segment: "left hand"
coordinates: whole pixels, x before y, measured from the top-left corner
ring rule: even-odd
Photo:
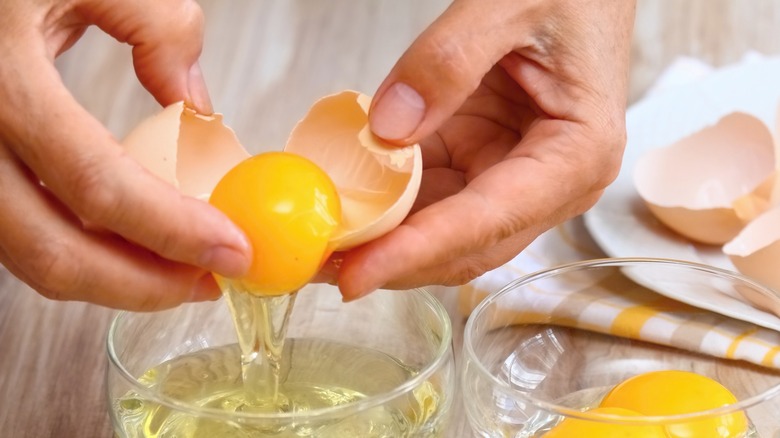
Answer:
[[[96,25],[118,40],[133,45],[133,61],[138,79],[163,106],[183,99],[203,113],[211,113],[211,103],[197,62],[202,48],[203,14],[194,0],[34,0],[3,0],[0,15],[0,193],[0,263],[41,295],[51,299],[85,301],[116,308],[149,311],[172,307],[187,301],[200,301],[220,297],[211,271],[228,276],[242,274],[249,266],[252,251],[243,233],[221,212],[204,202],[182,195],[175,187],[150,173],[126,154],[119,141],[68,92],[54,65],[54,58],[75,43],[89,25]]]

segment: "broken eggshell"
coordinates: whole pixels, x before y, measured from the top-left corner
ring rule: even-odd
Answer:
[[[342,206],[341,224],[332,238],[330,248],[336,251],[345,250],[372,240],[388,232],[400,224],[410,211],[418,193],[422,175],[422,159],[419,145],[401,147],[390,144],[373,135],[369,129],[367,113],[371,100],[369,96],[352,91],[346,91],[319,99],[296,126],[288,139],[285,151],[303,156],[313,161],[329,175],[337,187]],[[240,144],[233,131],[223,124],[221,115],[202,116],[179,101],[143,122],[122,141],[126,152],[157,176],[175,185],[184,194],[206,200],[216,184],[228,170],[250,156]]]
[[[401,147],[386,142],[372,134],[368,125],[368,111],[371,101],[369,96],[353,91],[345,91],[321,99],[312,106],[308,113],[294,128],[285,147],[284,151],[301,155],[313,161],[329,175],[335,184],[342,204],[342,221],[331,240],[332,247],[337,251],[345,250],[367,242],[381,236],[399,225],[411,210],[419,189],[422,175],[422,158],[419,144]]]
[[[222,114],[202,115],[178,102],[168,106],[159,113],[141,122],[122,142],[126,152],[155,175],[177,187],[184,194],[206,200],[216,184],[225,173],[237,164],[250,156],[240,143],[233,131],[222,123]]]
[[[737,236],[723,247],[723,252],[727,255],[738,271],[763,283],[780,292],[780,269],[778,269],[778,260],[780,260],[780,206],[776,206],[762,214],[746,225]],[[780,296],[778,296],[772,309],[780,316]],[[768,307],[765,303],[762,307]]]
[[[671,229],[688,238],[705,244],[722,244],[734,238],[749,221],[769,208],[771,193],[775,176],[775,148],[771,132],[761,120],[747,113],[735,112],[725,116],[714,125],[705,128],[669,146],[651,150],[638,160],[633,178],[637,191],[655,217]]]

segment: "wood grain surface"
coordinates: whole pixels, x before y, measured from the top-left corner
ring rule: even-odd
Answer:
[[[200,0],[206,16],[206,34],[202,64],[215,106],[251,152],[280,148],[293,125],[319,96],[347,88],[372,93],[404,49],[450,3],[443,0],[269,0]],[[0,437],[107,437],[112,435],[104,394],[105,351],[104,339],[113,311],[85,303],[48,301],[0,267]],[[780,53],[780,0],[639,0],[633,47],[630,101],[638,100],[663,69],[678,56],[695,56],[718,66],[739,60],[748,50],[770,55]],[[158,107],[134,77],[129,49],[91,28],[78,44],[56,62],[64,80],[80,102],[119,138]],[[445,288],[433,288],[452,314],[457,350],[464,319],[456,313],[454,292]],[[462,415],[458,415],[448,437],[470,437]]]

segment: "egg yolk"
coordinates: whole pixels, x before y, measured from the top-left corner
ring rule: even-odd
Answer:
[[[664,428],[657,425],[622,424],[599,418],[594,416],[594,420],[567,418],[544,435],[543,438],[583,438],[588,437],[611,438],[668,438]],[[641,414],[627,409],[611,407],[600,407],[587,411],[589,413],[631,417],[641,416]]]
[[[649,416],[677,415],[704,411],[735,403],[737,399],[730,391],[713,379],[691,372],[671,370],[665,370],[641,374],[628,379],[615,386],[602,400],[600,407],[617,407],[631,410]],[[697,420],[665,425],[669,437],[742,437],[747,429],[747,418],[743,413],[738,412]]]
[[[245,290],[260,295],[279,295],[296,291],[312,279],[332,250],[327,243],[341,219],[341,205],[335,186],[326,173],[310,160],[298,155],[282,152],[269,152],[256,155],[245,160],[226,173],[213,190],[209,202],[223,212],[246,233],[253,249],[253,257],[250,269],[243,277],[237,279]]]

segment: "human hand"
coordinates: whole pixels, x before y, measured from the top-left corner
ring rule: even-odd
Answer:
[[[163,309],[183,302],[216,298],[219,292],[209,270],[228,276],[241,274],[248,267],[251,250],[243,234],[221,213],[202,201],[180,195],[176,189],[156,178],[127,156],[109,132],[82,108],[64,87],[53,64],[53,59],[77,41],[88,25],[94,24],[120,41],[132,44],[135,70],[141,82],[163,106],[183,99],[203,113],[211,113],[211,106],[197,61],[202,45],[203,21],[201,9],[191,0],[153,1],[92,0],[60,1],[5,0],[0,17],[0,147],[0,263],[47,298],[87,301],[111,307],[139,310]]]
[[[633,1],[609,1],[555,0],[532,2],[509,0],[456,0],[409,48],[377,91],[369,117],[373,133],[398,144],[422,143],[424,171],[421,189],[413,212],[397,229],[379,239],[344,254],[338,272],[338,284],[346,300],[357,298],[379,287],[404,288],[431,284],[457,285],[465,283],[513,258],[541,233],[591,207],[618,173],[625,141],[625,111],[629,55],[635,5]]]

